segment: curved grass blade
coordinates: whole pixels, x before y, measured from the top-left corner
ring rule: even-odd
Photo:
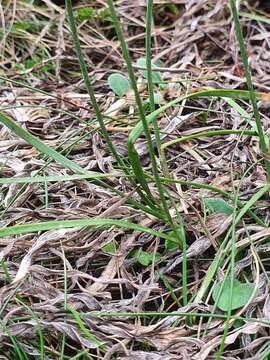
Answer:
[[[213,130],[209,131],[206,131],[189,135],[178,138],[167,142],[162,145],[160,151],[161,161],[164,171],[166,177],[169,177],[169,170],[167,166],[166,160],[165,153],[166,148],[173,145],[195,139],[203,137],[210,137],[220,135],[227,135],[234,134],[239,135],[258,136],[256,132],[255,131],[247,130]]]
[[[103,343],[97,339],[94,335],[90,333],[83,323],[80,317],[80,314],[70,306],[67,306],[67,310],[71,313],[73,317],[76,321],[80,329],[84,335],[98,347],[100,348],[104,347],[104,343]]]
[[[106,219],[76,219],[74,220],[50,221],[41,223],[27,224],[11,226],[4,228],[0,229],[0,237],[16,235],[35,232],[51,230],[51,229],[70,228],[78,227],[79,228],[83,227],[106,226],[115,226],[124,228],[140,232],[144,232],[160,238],[167,239],[174,241],[174,238],[162,232],[158,231],[136,224],[126,221],[122,220]]]
[[[108,146],[111,152],[118,164],[126,174],[129,174],[129,170],[121,157],[118,153],[114,145],[106,128],[105,124],[103,120],[103,115],[96,100],[95,94],[93,88],[90,78],[88,74],[87,67],[82,54],[80,43],[78,36],[72,8],[72,0],[65,0],[66,7],[73,41],[76,51],[78,60],[83,77],[86,89],[90,97],[92,105],[102,132]],[[134,78],[130,77],[132,87],[135,93],[136,100],[139,107],[140,113],[144,116],[142,104],[137,90],[135,78],[133,73],[133,77]],[[141,198],[143,202],[144,200],[151,208],[151,202],[156,202],[151,194],[151,193],[147,185],[148,190],[147,197],[142,194],[141,189],[136,187],[138,194]],[[131,180],[133,186],[135,187],[137,185]],[[148,201],[149,195],[151,200],[152,201]],[[111,11],[112,15],[113,18],[113,11]],[[135,88],[133,87],[135,82]],[[113,4],[110,5],[113,7]]]
[[[239,19],[235,0],[230,0],[230,5],[233,18],[235,26],[236,34],[239,45],[241,58],[245,74],[246,80],[247,85],[254,114],[257,130],[258,132],[260,148],[263,155],[266,155],[268,151],[263,128],[258,107],[257,100],[252,81],[251,71],[249,66],[247,53],[244,39]],[[264,161],[268,179],[270,179],[270,162],[266,157]]]
[[[77,173],[84,174],[86,173],[86,171],[78,165],[61,154],[48,146],[36,137],[20,126],[14,121],[9,117],[2,113],[0,113],[0,122],[10,129],[14,133],[22,139],[23,139],[42,153],[47,155],[62,165],[72,170]],[[94,175],[99,173],[88,171],[87,172],[90,175]]]
[[[226,245],[226,241],[228,240],[232,230],[232,226],[226,236],[216,255],[209,268],[200,288],[195,298],[194,302],[200,302],[202,299],[213,278],[220,263],[220,258],[223,257],[226,252],[229,251],[230,243],[229,241]],[[270,184],[268,184],[263,187],[256,193],[250,198],[240,211],[235,220],[235,227],[242,218],[251,208],[264,194],[270,190]]]
[[[243,90],[219,89],[207,89],[198,91],[185,95],[184,95],[167,103],[154,111],[150,114],[146,116],[146,120],[148,124],[152,123],[155,118],[171,107],[181,102],[186,99],[189,99],[203,97],[221,97],[221,98],[225,97],[243,99],[250,99],[250,95],[249,91]],[[143,132],[143,127],[141,122],[139,122],[130,133],[128,141],[134,143]],[[259,92],[255,92],[256,96],[263,102],[270,102],[270,95],[267,93]]]
[[[129,158],[132,165],[132,168],[137,179],[142,188],[147,196],[149,201],[154,204],[156,202],[155,201],[147,183],[145,174],[140,164],[140,160],[137,152],[134,146],[132,147],[134,148],[130,148],[129,154]]]
[[[65,0],[66,7],[71,33],[77,56],[83,78],[86,89],[90,97],[92,105],[94,110],[102,132],[108,146],[111,152],[120,166],[125,170],[125,165],[122,159],[117,152],[112,142],[107,130],[104,122],[102,113],[96,100],[95,94],[93,88],[88,72],[87,68],[81,49],[80,42],[78,36],[73,12],[72,7],[72,0]]]

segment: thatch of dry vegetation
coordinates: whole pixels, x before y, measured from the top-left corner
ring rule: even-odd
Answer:
[[[270,360],[270,304],[269,291],[270,217],[269,204],[270,184],[269,118],[270,100],[270,7],[267,1],[181,0],[117,0],[74,1],[30,0],[1,0],[0,5],[0,225],[0,359],[95,359],[156,360],[193,359]]]

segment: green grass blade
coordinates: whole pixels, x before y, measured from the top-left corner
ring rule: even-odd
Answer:
[[[45,346],[44,335],[42,329],[42,325],[41,325],[39,317],[32,311],[31,307],[27,305],[27,304],[17,297],[14,300],[26,309],[34,320],[37,322],[37,330],[39,337],[40,352],[40,356],[39,358],[40,360],[44,360],[45,358]]]
[[[145,118],[144,110],[137,86],[136,79],[132,67],[131,59],[129,53],[122,30],[121,29],[120,23],[114,7],[113,0],[107,0],[108,5],[116,32],[120,43],[124,59],[126,63],[127,69],[131,84],[135,97],[136,102],[138,109],[140,118],[143,125],[143,130],[145,134],[150,157],[152,166],[153,166],[153,161],[155,162],[153,155],[154,154],[153,149],[151,137]],[[130,160],[133,171],[139,183],[141,183],[139,179],[141,174],[143,174],[143,170],[139,162],[137,162],[135,168],[132,162],[133,158],[131,154],[131,158]],[[134,150],[133,147],[129,153],[133,154]],[[148,187],[147,194],[152,193]],[[154,199],[151,194],[150,198],[154,203]],[[142,188],[146,185],[145,184],[141,184]],[[138,170],[138,165],[139,167],[139,173]]]
[[[175,291],[167,278],[167,277],[160,272],[158,272],[158,275],[159,277],[163,282],[166,288],[170,294],[170,295],[180,309],[182,306],[178,298],[175,293]]]
[[[0,229],[0,237],[22,234],[49,230],[54,229],[80,227],[108,226],[115,226],[124,228],[140,232],[144,232],[152,235],[158,237],[165,239],[174,240],[171,236],[167,235],[162,232],[153,230],[149,228],[129,222],[124,220],[104,219],[80,219],[76,220],[71,220],[51,221],[40,223],[29,224],[17,225],[4,228]]]
[[[93,172],[91,171],[85,170],[81,167],[72,161],[68,159],[60,153],[46,145],[36,137],[31,134],[26,130],[21,127],[14,121],[11,118],[0,112],[0,122],[6,126],[12,131],[19,137],[23,139],[42,153],[48,156],[63,166],[68,168],[72,170],[73,172],[86,175],[90,179],[97,179],[102,177],[100,173]],[[152,205],[152,207],[147,210],[154,214],[158,214],[155,210]],[[141,209],[142,207],[146,210],[145,206],[142,204],[137,204]],[[2,183],[8,183],[8,180],[2,180]],[[14,179],[15,183],[18,181]],[[127,176],[131,176],[128,173]],[[132,201],[133,203],[136,201]]]
[[[5,280],[7,283],[11,283],[12,279],[10,274],[9,271],[8,267],[4,261],[2,260],[0,260],[0,268],[2,268],[5,278]]]
[[[127,174],[129,174],[129,170],[126,166],[124,162],[117,152],[112,142],[103,120],[103,116],[98,105],[90,78],[88,74],[87,67],[83,57],[77,32],[73,13],[71,0],[66,0],[65,2],[71,30],[71,32],[78,59],[86,88],[91,100],[92,105],[94,109],[97,119],[106,142],[111,152],[116,160],[118,164],[123,170]],[[131,81],[141,116],[144,116],[142,104],[140,100],[139,94],[136,86],[136,82],[131,66],[131,61],[128,55],[128,52],[126,48],[126,61],[128,57],[129,59],[131,72],[129,70],[129,75],[133,74],[133,79],[131,76]],[[147,194],[154,203],[154,198],[152,197],[151,192],[146,182],[142,184],[142,188],[147,188]],[[146,201],[146,199],[138,188],[137,193],[141,196],[142,200]],[[135,176],[138,175],[137,169],[133,168]],[[117,20],[117,15],[112,12],[112,16]],[[143,176],[143,172],[140,168],[140,175]],[[118,33],[120,28],[119,21],[118,23]],[[135,187],[133,180],[131,184]],[[149,137],[151,141],[150,132]],[[123,37],[123,42],[125,42],[124,39]],[[110,5],[113,7],[113,4]]]
[[[65,0],[66,8],[70,26],[71,32],[72,37],[76,52],[81,71],[84,81],[86,89],[90,97],[92,105],[102,132],[108,146],[111,152],[120,166],[125,170],[125,166],[122,159],[118,154],[113,144],[106,128],[105,124],[103,120],[103,116],[96,99],[92,84],[90,78],[88,74],[86,63],[85,63],[81,49],[76,27],[74,16],[72,8],[72,0]]]
[[[169,170],[167,167],[166,162],[165,151],[168,147],[173,145],[191,140],[196,139],[203,137],[209,137],[221,135],[231,135],[229,134],[256,136],[257,134],[256,132],[248,130],[212,130],[210,131],[206,131],[185,136],[169,141],[165,143],[161,146],[161,160],[164,167],[165,176],[169,178]]]
[[[203,90],[184,95],[169,102],[159,108],[147,116],[146,120],[148,124],[152,123],[155,118],[163,113],[164,111],[186,99],[198,98],[203,97],[221,97],[221,98],[225,97],[243,99],[250,99],[250,95],[249,91],[243,90],[219,89],[207,89]],[[130,133],[128,141],[134,143],[143,132],[143,126],[141,122],[139,122]],[[269,101],[270,99],[266,93],[256,92],[256,96],[263,101]]]
[[[220,263],[221,258],[228,249],[231,243],[227,243],[232,230],[232,226],[229,230],[215,257],[209,268],[200,288],[195,298],[194,302],[199,302],[201,301],[215,274]],[[240,211],[236,218],[235,223],[235,227],[241,219],[250,209],[264,194],[270,190],[270,184],[263,187],[255,194],[250,198]],[[227,248],[225,251],[225,246]]]
[[[61,241],[61,250],[63,263],[64,273],[64,309],[66,313],[68,309],[67,299],[68,295],[68,286],[67,267],[67,263],[64,249]],[[64,358],[65,349],[66,343],[66,334],[64,333],[62,333],[61,338],[61,348],[60,346],[61,351],[60,358],[59,360],[63,360]],[[66,323],[66,317],[65,315],[64,319],[65,325]]]
[[[155,200],[150,190],[147,182],[147,178],[144,171],[141,166],[140,164],[140,160],[138,156],[137,152],[134,146],[133,147],[129,153],[129,158],[132,165],[133,170],[139,183],[144,191],[147,197],[145,200],[148,205],[150,202],[150,206],[154,204]]]
[[[87,174],[91,175],[97,174],[94,172],[86,171],[78,165],[61,154],[48,146],[20,126],[14,121],[9,117],[2,113],[0,113],[0,122],[10,129],[12,132],[38,150],[42,153],[47,155],[65,167],[66,167],[77,173],[84,174],[89,173]]]
[[[10,332],[6,324],[0,319],[0,325],[1,327],[6,333],[10,339],[13,345],[15,354],[16,354],[16,359],[21,360],[27,360],[29,359],[27,355],[21,348],[21,347],[16,338],[16,336],[13,336]]]
[[[23,177],[11,178],[0,178],[0,184],[23,184],[38,183],[59,182],[88,179],[89,180],[94,179],[100,179],[116,177],[128,177],[123,174],[107,173],[105,174],[98,174],[90,175],[92,174],[86,175],[82,174],[66,175],[60,176],[56,175],[48,176]]]
[[[268,150],[265,140],[264,132],[260,118],[260,114],[258,108],[256,96],[253,86],[251,74],[248,62],[248,60],[244,38],[242,32],[237,10],[235,0],[230,0],[230,4],[233,16],[236,32],[237,37],[239,44],[241,57],[245,74],[247,84],[250,95],[250,98],[254,113],[256,124],[260,142],[260,148],[263,155],[266,155]],[[268,179],[270,179],[270,162],[265,158],[265,165]]]
[[[72,315],[76,321],[80,329],[84,335],[98,347],[104,347],[104,344],[100,341],[93,335],[92,335],[84,325],[80,317],[80,314],[70,306],[67,306],[67,309]]]
[[[158,168],[155,156],[154,148],[152,142],[151,134],[148,128],[148,123],[145,116],[143,107],[142,103],[137,86],[135,75],[133,71],[132,64],[130,56],[124,36],[122,31],[118,17],[115,10],[114,5],[112,0],[107,0],[111,15],[115,28],[122,50],[123,56],[125,60],[132,88],[134,92],[136,102],[142,126],[147,142],[152,169],[155,182],[157,186],[163,208],[169,222],[174,230],[174,225],[169,212],[163,190],[158,171]],[[131,154],[131,161],[135,151],[134,145],[129,142],[128,145],[128,149],[129,157]],[[143,171],[139,162],[136,163],[136,168],[133,168],[134,173],[138,174],[138,167],[143,175]],[[152,197],[151,195],[151,199],[155,201]],[[151,193],[150,188],[149,191]]]
[[[254,126],[251,121],[251,117],[245,109],[244,109],[234,100],[233,99],[224,97],[223,100],[228,103],[231,107],[232,108],[240,115],[247,120],[248,123],[250,124],[254,131],[258,132],[257,129],[256,125]]]
[[[262,22],[268,24],[270,24],[270,18],[268,18],[264,16],[253,13],[241,12],[239,12],[238,15],[242,17],[247,18],[251,20],[256,20],[254,21]]]
[[[150,106],[150,110],[152,113],[155,109],[155,104],[153,87],[152,66],[152,61],[151,46],[152,24],[152,20],[153,4],[153,0],[148,0],[147,3],[146,24],[146,63],[147,73],[148,93]]]
[[[257,192],[248,200],[240,211],[236,218],[236,225],[241,219],[252,207],[262,196],[270,190],[270,184],[268,184],[264,186]]]

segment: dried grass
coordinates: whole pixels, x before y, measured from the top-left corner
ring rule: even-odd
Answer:
[[[46,359],[61,359],[60,337],[66,335],[65,358],[71,358],[82,350],[82,358],[113,359],[214,359],[224,330],[224,319],[213,318],[206,333],[207,320],[187,322],[185,316],[149,317],[119,316],[101,317],[86,314],[92,311],[111,312],[176,311],[182,314],[192,311],[210,314],[213,308],[210,296],[202,303],[179,307],[157,273],[166,274],[181,304],[181,250],[164,253],[164,243],[153,236],[120,229],[82,229],[72,228],[0,239],[0,259],[5,266],[0,267],[0,308],[1,318],[0,337],[2,358],[11,359],[14,354],[13,336],[29,358],[39,358],[39,327],[45,339]],[[55,97],[31,93],[27,88],[5,82],[0,83],[0,106],[25,128],[53,148],[60,150],[74,143],[67,156],[85,169],[103,172],[116,172],[112,158],[99,133],[92,130],[98,127],[88,122],[94,117],[85,94],[63,8],[49,0],[42,7],[18,0],[4,3],[0,7],[3,31],[0,70],[8,79],[23,80],[32,86],[48,92]],[[164,1],[155,1],[155,27],[153,31],[153,52],[155,60],[161,59],[164,63],[166,80],[183,80],[180,92],[184,93],[187,85],[196,88],[208,87],[241,89],[246,87],[229,9],[225,1],[173,0],[180,14],[176,15],[165,8]],[[128,182],[122,178],[109,178],[108,185],[127,194],[124,200],[111,190],[84,180],[54,182],[46,184],[1,185],[1,226],[56,220],[102,217],[117,219],[130,219],[139,224],[163,230],[163,223],[129,206],[128,199],[135,196]],[[167,152],[169,169],[175,178],[211,185],[231,193],[240,183],[239,200],[244,202],[257,192],[266,181],[257,140],[249,137],[231,135],[201,138],[170,147]],[[269,348],[269,266],[269,230],[258,225],[249,216],[236,229],[237,247],[242,250],[235,267],[235,274],[254,279],[258,292],[241,314],[247,321],[239,328],[230,326],[222,359],[261,359],[260,350]],[[113,70],[125,73],[118,42],[108,36],[112,31],[110,23],[100,24],[96,20],[80,25],[79,34],[86,60],[93,78],[98,101],[103,111],[113,110],[115,119],[108,126],[115,144],[125,154],[127,133],[137,123],[133,99],[117,102],[106,84],[107,77]],[[189,296],[195,295],[215,254],[219,236],[226,232],[233,218],[215,213],[204,218],[201,199],[205,196],[213,196],[208,190],[168,185],[171,195],[178,200],[178,210],[182,213],[187,233],[188,283]],[[159,123],[165,134],[164,141],[206,130],[235,129],[246,127],[247,119],[243,118],[222,99],[210,103],[209,99],[196,99],[167,111]],[[45,158],[2,125],[0,131],[0,155],[1,177],[34,176],[42,168],[45,175],[68,175],[70,171]],[[256,22],[243,17],[242,22],[246,38],[255,87],[266,92],[270,90],[269,47],[269,24]],[[134,61],[144,54],[145,1],[132,1],[117,1],[117,8]],[[162,259],[144,268],[129,254],[135,249],[162,253]],[[72,315],[64,310],[65,295],[68,306],[78,311],[84,325],[93,336],[106,345],[98,350],[95,342],[86,336]],[[41,31],[29,29],[13,33],[8,31],[13,21],[37,21],[43,25]],[[256,213],[269,227],[269,197],[256,203]],[[269,127],[269,103],[260,103],[259,107],[266,132]],[[18,70],[15,65],[35,56],[43,60],[27,69]],[[138,146],[144,169],[150,168],[143,138]],[[241,11],[264,11],[257,2],[242,5]],[[114,240],[118,248],[114,255],[104,252],[102,247]],[[255,267],[258,254],[266,271]],[[53,64],[53,70],[48,73],[40,70],[47,64]],[[251,115],[252,109],[243,100],[240,105]],[[92,1],[93,6],[104,7],[105,0]],[[219,268],[218,277],[224,277],[224,268]],[[164,99],[173,98],[176,94],[168,92]],[[140,93],[146,97],[146,88],[141,87]],[[34,317],[21,301],[30,307]],[[240,181],[250,166],[249,174]],[[151,183],[151,189],[155,195],[157,191]],[[80,0],[74,8],[82,7]],[[265,322],[251,322],[251,318]],[[44,48],[48,53],[44,59]]]

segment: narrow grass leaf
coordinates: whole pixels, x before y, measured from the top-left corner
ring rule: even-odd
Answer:
[[[207,97],[221,97],[221,98],[225,97],[243,99],[250,99],[250,95],[249,91],[243,90],[219,89],[206,89],[198,91],[185,95],[181,96],[175,99],[168,102],[154,111],[150,114],[146,116],[146,120],[147,124],[150,124],[154,121],[156,117],[160,115],[165,111],[175,105],[185,100],[194,98]],[[138,122],[138,123],[133,129],[129,135],[128,141],[134,143],[143,132],[143,126],[142,122]],[[270,98],[269,94],[257,92],[256,95],[258,98],[265,102],[270,102]]]
[[[122,174],[109,173],[103,174],[95,173],[91,174],[91,172],[89,175],[79,174],[69,175],[57,176],[59,175],[45,176],[24,177],[10,178],[0,178],[0,184],[21,184],[38,183],[59,182],[88,179],[88,180],[93,179],[98,179],[114,177],[129,177]],[[85,173],[86,171],[82,169]]]
[[[257,100],[253,85],[252,78],[247,55],[246,47],[239,19],[235,0],[230,0],[230,4],[234,22],[235,26],[236,34],[239,45],[241,58],[245,74],[247,86],[250,94],[250,100],[253,108],[259,139],[260,148],[263,155],[267,154],[268,149],[265,140],[264,130],[262,124],[258,107]],[[267,173],[268,181],[270,178],[270,161],[267,159],[265,159],[265,168]]]
[[[11,130],[12,132],[38,150],[42,153],[47,155],[62,165],[74,171],[74,172],[82,174],[83,172],[84,174],[87,172],[75,163],[56,151],[45,144],[26,130],[24,129],[9,117],[2,113],[0,113],[0,122]],[[96,172],[87,171],[88,174],[94,175]]]
[[[139,93],[135,76],[132,66],[131,58],[123,32],[121,28],[120,22],[115,9],[114,2],[111,0],[107,0],[111,15],[114,24],[118,39],[119,39],[124,59],[126,63],[127,69],[131,83],[135,98],[141,122],[146,139],[154,178],[160,197],[162,205],[168,221],[173,228],[174,225],[169,212],[164,194],[163,188],[160,180],[157,162],[155,157],[155,153],[151,135],[145,115],[143,106],[141,98]],[[136,151],[133,143],[128,141],[128,151],[129,157],[133,155]],[[138,160],[136,166],[143,174],[143,170],[139,161]],[[140,185],[144,187],[148,185],[145,183]],[[148,193],[150,192],[150,189],[148,189]]]
[[[239,16],[253,20],[260,22],[261,22],[265,23],[270,24],[270,18],[260,15],[254,13],[240,12],[239,11]]]
[[[90,77],[89,76],[86,63],[83,56],[77,31],[73,12],[72,5],[72,0],[65,0],[66,7],[72,38],[75,47],[78,60],[83,78],[85,86],[91,100],[92,105],[98,121],[100,128],[108,146],[112,154],[120,166],[125,170],[126,168],[124,163],[122,159],[119,155],[113,143],[107,130],[104,122],[103,115],[97,102],[95,94]]]
[[[152,235],[158,237],[166,239],[173,239],[168,235],[159,231],[153,230],[149,228],[123,220],[105,219],[80,219],[76,220],[71,220],[51,221],[40,223],[29,224],[17,225],[4,228],[0,228],[0,237],[22,234],[49,230],[53,229],[81,227],[108,226],[115,226],[132,230],[140,232],[144,232]]]
[[[179,249],[179,244],[175,241],[169,240],[165,240],[165,248],[166,252],[175,251]]]
[[[69,306],[67,306],[67,310],[70,311],[70,312],[76,321],[80,329],[85,336],[97,346],[95,347],[104,347],[104,344],[100,341],[92,334],[90,333],[83,323],[78,312],[71,307]]]
[[[241,219],[252,207],[262,196],[270,190],[270,184],[268,184],[264,186],[248,200],[245,204],[241,209],[237,217],[236,218],[236,225]]]
[[[142,188],[147,196],[146,201],[151,204],[151,203],[155,203],[155,200],[150,190],[148,185],[146,176],[141,166],[139,157],[137,152],[133,143],[129,143],[129,157],[132,167],[134,174],[136,177]]]

